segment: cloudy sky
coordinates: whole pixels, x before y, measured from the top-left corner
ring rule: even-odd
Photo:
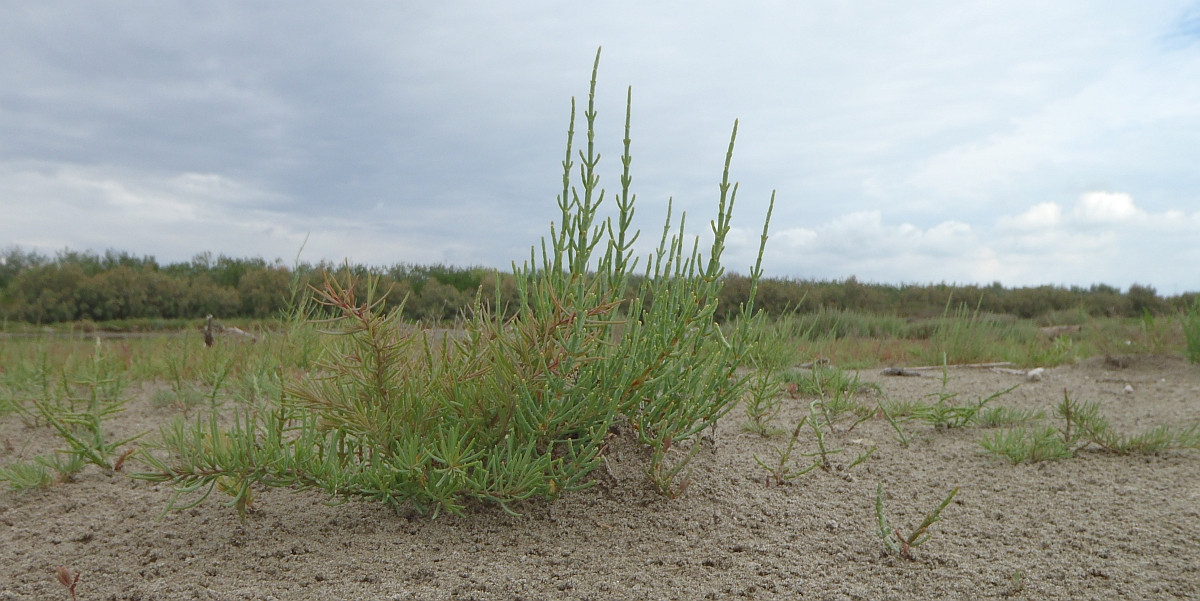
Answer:
[[[751,264],[771,190],[778,194],[764,268],[771,276],[904,283],[1149,284],[1166,294],[1200,290],[1200,3],[1175,1],[841,2],[429,2],[381,3],[48,1],[0,6],[0,246],[41,251],[115,249],[174,263],[203,252],[290,262],[303,245],[302,260],[508,266],[526,257],[555,218],[571,96],[584,103],[594,54],[603,45],[597,96],[602,185],[616,189],[627,85],[632,87],[633,187],[646,245],[660,233],[669,197],[687,216],[689,234],[702,234],[715,213],[721,167],[734,119],[740,119],[732,176],[741,183],[725,265],[744,274]]]

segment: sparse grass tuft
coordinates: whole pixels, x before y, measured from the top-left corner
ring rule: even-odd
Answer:
[[[1191,363],[1200,363],[1200,297],[1197,297],[1184,313],[1181,318],[1183,333],[1185,341],[1185,355]]]
[[[59,373],[56,381],[51,384],[48,366],[38,368],[40,384],[36,386],[45,396],[38,395],[24,403],[15,404],[16,410],[28,424],[35,426],[48,425],[66,444],[66,448],[58,450],[51,456],[36,456],[32,461],[14,463],[0,468],[0,480],[7,481],[12,489],[19,490],[47,486],[55,481],[49,471],[57,472],[59,479],[68,479],[89,463],[106,470],[119,470],[132,449],[120,452],[121,448],[141,436],[137,435],[119,440],[110,440],[103,423],[124,410],[123,381],[114,371],[103,344],[96,339],[90,358],[73,378],[65,370]]]
[[[1074,450],[1059,434],[1053,426],[1046,425],[1034,428],[1019,427],[995,432],[981,439],[980,443],[986,451],[994,456],[1003,458],[1015,464],[1024,462],[1033,463],[1042,461],[1068,458],[1074,455]]]
[[[977,425],[986,427],[1014,426],[1028,424],[1040,421],[1045,416],[1041,410],[1031,410],[997,406],[988,406],[977,417]]]
[[[883,498],[884,494],[883,483],[878,483],[875,507],[878,529],[877,534],[889,552],[898,554],[906,559],[913,559],[912,550],[928,541],[932,534],[928,529],[934,524],[941,521],[941,513],[949,504],[959,492],[959,488],[954,488],[942,501],[939,505],[928,513],[920,524],[905,535],[898,529],[890,526],[885,514]]]
[[[866,390],[879,391],[879,386],[873,383],[862,383],[857,372],[851,374],[839,367],[817,363],[811,369],[797,370],[788,373],[782,378],[789,393],[795,396],[812,396],[826,398],[837,396],[845,398],[851,398],[855,395]]]
[[[754,459],[768,474],[766,481],[767,486],[786,484],[794,479],[807,473],[818,467],[818,462],[814,462],[802,468],[797,468],[794,464],[792,458],[797,442],[805,424],[808,422],[809,416],[804,416],[796,425],[785,447],[774,450],[776,457],[774,461],[769,463],[755,455]]]
[[[767,437],[783,432],[778,428],[772,426],[771,422],[776,418],[782,407],[781,390],[780,382],[771,369],[758,371],[750,380],[743,403],[746,420],[743,424],[743,430]]]
[[[994,393],[973,403],[962,405],[956,403],[957,393],[949,393],[948,382],[948,370],[943,369],[941,388],[938,392],[931,394],[937,399],[932,403],[918,405],[913,408],[911,414],[914,418],[922,420],[936,428],[956,428],[963,427],[977,423],[987,404],[1000,397],[1016,389],[1017,385]]]
[[[46,465],[41,461],[36,461],[17,462],[6,465],[0,467],[0,481],[7,481],[11,489],[15,491],[22,491],[31,489],[47,487],[54,483],[54,479],[51,475]]]
[[[759,466],[769,473],[766,482],[768,486],[785,484],[818,468],[827,472],[833,471],[835,466],[830,457],[845,452],[844,448],[831,448],[827,441],[832,425],[827,421],[821,421],[824,416],[820,409],[821,401],[815,401],[810,404],[810,413],[798,422],[785,446],[774,450],[776,457],[772,462],[765,461],[755,454],[754,458]],[[816,446],[815,451],[805,452],[797,452],[796,444],[806,424],[813,435],[813,440]],[[844,469],[852,469],[873,455],[878,447],[872,446],[849,463]],[[793,456],[803,458],[812,458],[808,464],[800,468]]]
[[[898,441],[902,448],[907,448],[910,443],[910,439],[901,427],[893,414],[885,407],[883,401],[877,404],[878,410],[885,418],[896,433]]]
[[[1105,452],[1121,455],[1158,453],[1172,448],[1200,449],[1200,421],[1185,427],[1161,425],[1135,435],[1125,435],[1117,432],[1099,411],[1099,404],[1095,402],[1080,402],[1071,398],[1068,392],[1064,390],[1064,399],[1056,406],[1056,414],[1063,421],[1059,429],[1049,425],[1030,428],[1016,428],[996,432],[980,440],[981,445],[990,455],[1006,459],[1012,463],[1034,463],[1047,460],[1070,458],[1085,448],[1093,446]]]

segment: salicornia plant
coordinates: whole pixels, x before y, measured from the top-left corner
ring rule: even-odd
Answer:
[[[1007,459],[1013,463],[1034,463],[1047,460],[1070,458],[1088,446],[1094,446],[1105,452],[1121,455],[1158,453],[1171,449],[1200,449],[1200,421],[1189,424],[1161,425],[1134,435],[1126,435],[1116,431],[1105,416],[1100,413],[1098,403],[1075,401],[1064,389],[1064,398],[1056,407],[1057,416],[1063,420],[1063,425],[1058,428],[1048,425],[1026,428],[1020,427],[996,432],[980,440],[981,446],[993,456]]]
[[[548,498],[587,487],[612,432],[632,432],[647,451],[645,472],[657,490],[674,497],[689,483],[688,461],[701,449],[695,436],[729,411],[744,394],[748,378],[735,372],[752,339],[754,287],[736,328],[723,332],[714,319],[723,273],[721,263],[737,188],[727,180],[737,122],[727,153],[711,247],[706,257],[684,237],[682,218],[673,234],[669,207],[662,237],[634,286],[634,197],[630,191],[629,94],[616,216],[602,221],[596,216],[605,196],[597,172],[594,101],[598,52],[585,114],[587,141],[575,164],[573,101],[559,206],[560,218],[522,266],[514,266],[519,301],[504,318],[482,289],[460,331],[437,333],[402,322],[401,310],[386,311],[369,281],[365,298],[355,294],[356,283],[327,279],[316,295],[332,318],[325,325],[333,335],[312,375],[286,385],[284,396],[264,409],[240,411],[230,429],[213,418],[164,430],[164,451],[141,455],[151,469],[138,477],[171,482],[196,502],[216,488],[230,494],[239,510],[248,508],[251,485],[317,488],[339,498],[361,498],[422,511],[462,511],[468,502],[490,502],[505,507],[528,498]],[[758,283],[766,224],[750,279]]]
[[[950,503],[959,492],[959,488],[954,488],[941,502],[938,506],[926,514],[922,522],[907,534],[903,534],[900,529],[890,526],[885,513],[883,500],[884,496],[882,481],[877,487],[875,507],[878,530],[877,534],[889,552],[898,554],[907,559],[913,559],[912,549],[925,543],[933,534],[928,529],[934,524],[942,520],[941,513]]]
[[[55,479],[51,472],[56,472],[59,479],[69,479],[89,464],[108,470],[118,470],[134,450],[132,446],[121,449],[142,435],[115,440],[111,439],[103,423],[124,410],[126,400],[122,395],[123,383],[108,359],[98,338],[90,360],[79,368],[77,374],[68,373],[65,367],[61,370],[59,387],[43,386],[48,397],[32,399],[32,408],[20,404],[18,409],[32,423],[45,423],[54,429],[68,448],[56,450],[53,454],[36,456],[31,461],[0,466],[0,481],[7,481],[13,489],[20,490],[50,485]]]

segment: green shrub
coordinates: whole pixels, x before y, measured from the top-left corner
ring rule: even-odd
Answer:
[[[1185,356],[1193,363],[1200,363],[1200,298],[1197,298],[1183,316],[1182,322],[1185,341]]]
[[[550,239],[516,273],[516,306],[511,319],[492,312],[479,294],[461,332],[441,334],[402,322],[402,310],[384,311],[369,277],[365,297],[355,293],[355,280],[327,279],[317,291],[320,302],[337,316],[325,327],[341,337],[330,341],[324,359],[310,377],[288,384],[283,400],[239,412],[231,428],[222,428],[214,415],[191,426],[178,422],[162,433],[166,455],[147,452],[140,456],[152,469],[137,477],[175,483],[180,494],[195,494],[199,503],[214,487],[229,494],[240,511],[249,506],[251,485],[317,488],[334,497],[359,498],[425,511],[462,511],[470,501],[492,502],[510,510],[511,503],[588,487],[610,436],[626,431],[646,449],[646,475],[660,492],[674,497],[688,485],[688,461],[702,448],[694,437],[730,410],[745,391],[747,379],[734,372],[749,347],[754,288],[735,329],[723,332],[714,319],[723,273],[721,259],[737,188],[727,180],[734,142],[729,145],[709,256],[684,239],[682,219],[674,235],[669,213],[657,250],[649,257],[638,293],[628,298],[625,290],[638,261],[630,252],[639,232],[629,230],[634,208],[631,193],[628,102],[616,219],[595,220],[605,192],[599,188],[594,147],[594,68],[587,112],[587,149],[579,153],[580,188],[571,187],[575,111],[573,104],[559,206],[562,220],[551,227]],[[762,271],[756,263],[750,280],[756,282]]]

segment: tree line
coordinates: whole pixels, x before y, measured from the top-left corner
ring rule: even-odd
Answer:
[[[202,253],[185,262],[160,264],[155,258],[111,250],[102,253],[64,250],[51,257],[13,247],[0,254],[0,320],[40,324],[89,320],[95,322],[142,319],[197,319],[209,314],[223,318],[268,318],[280,315],[293,299],[293,290],[304,292],[327,277],[357,276],[362,287],[368,276],[374,276],[388,307],[400,307],[406,318],[428,322],[447,322],[469,309],[480,289],[487,301],[497,297],[502,307],[512,307],[518,296],[512,274],[481,267],[398,264],[387,267],[328,263],[286,265],[280,260],[269,262],[261,258],[238,258]],[[997,283],[986,286],[945,284],[865,284],[852,277],[838,281],[768,278],[760,282],[756,305],[770,314],[779,315],[791,311],[844,310],[918,318],[940,316],[950,306],[967,305],[971,310],[1053,321],[1064,314],[1117,317],[1166,314],[1186,308],[1196,301],[1196,293],[1163,298],[1151,286],[1133,285],[1126,291],[1100,283],[1087,288],[1054,286],[1006,288]],[[718,318],[729,318],[747,299],[751,281],[744,275],[727,274],[719,301]]]

